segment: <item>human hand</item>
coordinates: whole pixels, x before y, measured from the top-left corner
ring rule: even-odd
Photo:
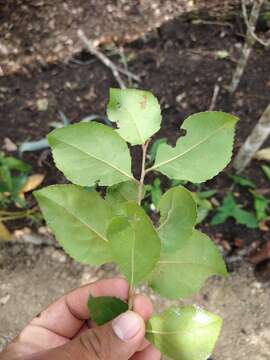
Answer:
[[[21,333],[0,355],[0,360],[15,360],[19,359],[30,360],[69,360],[73,359],[88,360],[160,360],[160,353],[144,339],[145,331],[145,322],[150,318],[152,311],[152,305],[146,297],[138,295],[134,298],[134,310],[122,314],[111,322],[99,327],[88,321],[89,315],[87,307],[87,301],[90,294],[95,297],[100,296],[115,296],[127,301],[128,295],[128,283],[123,279],[116,278],[102,280],[79,288],[64,296],[51,305],[39,315],[31,321]]]

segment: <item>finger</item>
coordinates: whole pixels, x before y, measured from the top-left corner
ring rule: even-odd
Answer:
[[[134,298],[134,304],[133,306],[134,312],[138,313],[143,319],[145,322],[149,320],[151,316],[153,311],[153,307],[151,301],[146,297],[142,295],[136,295]],[[80,335],[84,332],[90,328],[85,325],[84,325],[75,336],[76,337]],[[141,350],[142,350],[149,345],[149,342],[145,340],[143,343]],[[91,322],[91,327],[97,327],[97,325],[93,322]]]
[[[65,337],[71,339],[81,328],[85,320],[89,318],[89,314],[87,306],[87,302],[90,294],[95,297],[100,296],[114,296],[126,300],[128,296],[128,284],[125,279],[117,278],[111,279],[104,279],[88,285],[83,286],[75,290],[61,298],[51,305],[38,316],[29,323],[32,325],[42,327],[62,337]],[[28,337],[28,326],[23,331],[25,340],[31,341],[33,339]]]
[[[133,306],[133,310],[141,316],[144,320],[144,321],[148,321],[149,320],[151,316],[153,311],[153,307],[151,301],[146,297],[142,295],[136,295],[134,299]]]
[[[150,344],[147,348],[140,352],[138,352],[134,355],[132,356],[131,360],[160,360],[161,358],[161,353],[155,348],[151,345]]]
[[[134,299],[134,303],[133,307],[135,312],[136,312],[143,318],[145,322],[149,320],[151,316],[153,311],[153,307],[151,301],[146,297],[142,295],[136,295]],[[145,349],[145,348],[149,346],[149,342],[145,339],[144,339],[138,351],[141,351]]]
[[[107,359],[114,360],[128,360],[138,351],[145,334],[145,326],[144,321],[136,312],[128,311],[119,316],[111,322],[105,325],[91,329],[86,332],[80,337],[73,340],[61,347],[52,350],[42,354],[34,360],[45,360],[49,359],[54,360],[68,360],[72,359],[89,360]]]

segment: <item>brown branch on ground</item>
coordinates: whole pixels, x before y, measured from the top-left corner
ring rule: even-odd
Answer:
[[[220,86],[217,84],[215,84],[214,88],[211,102],[209,107],[209,111],[213,111],[215,108],[218,95],[220,90]]]
[[[246,0],[243,0],[241,1],[242,5],[242,9],[243,15],[245,22],[246,25],[249,32],[254,39],[263,46],[268,47],[270,46],[270,39],[267,41],[263,40],[257,36],[253,28],[250,24],[250,22],[248,18],[248,16],[246,4]]]
[[[79,31],[78,29],[78,36],[89,52],[96,57],[107,67],[111,70],[114,77],[121,89],[125,89],[127,87],[126,86],[120,75],[120,72],[128,77],[128,79],[133,79],[138,82],[140,81],[140,77],[136,75],[131,72],[126,68],[122,68],[116,65],[95,46],[92,43],[86,36],[84,32],[80,29]]]

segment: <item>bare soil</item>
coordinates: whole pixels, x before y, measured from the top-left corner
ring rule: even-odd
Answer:
[[[225,0],[221,2],[217,0],[151,0],[101,0],[97,1],[69,0],[62,1],[44,0],[0,0],[0,59],[1,69],[4,74],[20,70],[26,66],[37,63],[44,64],[66,59],[76,52],[80,51],[81,47],[77,34],[78,29],[84,30],[89,38],[97,44],[111,43],[112,41],[122,44],[141,37],[147,32],[160,26],[167,21],[186,12],[204,10],[211,14],[227,14],[239,4],[239,0]]]
[[[63,252],[50,247],[43,247],[21,244],[12,245],[0,243],[0,321],[1,325],[0,332],[0,349],[16,335],[24,327],[27,322],[51,302],[66,292],[82,284],[102,278],[115,276],[117,272],[113,266],[109,265],[100,268],[84,267],[68,258]],[[214,360],[269,360],[270,334],[270,322],[269,313],[270,291],[269,286],[263,285],[254,278],[253,271],[247,264],[243,263],[239,269],[226,279],[211,279],[204,287],[199,295],[190,301],[196,303],[222,316],[224,320],[223,330],[212,358]],[[152,294],[144,285],[140,292],[150,295],[157,312],[166,307],[171,303]]]

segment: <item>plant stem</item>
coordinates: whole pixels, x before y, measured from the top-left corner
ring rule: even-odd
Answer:
[[[133,286],[131,285],[130,284],[129,290],[128,305],[129,310],[132,310],[133,308],[133,303],[135,290]]]
[[[32,210],[28,210],[20,212],[4,212],[6,211],[0,212],[0,221],[3,221],[14,220],[22,218],[27,217],[33,213],[37,212],[36,211],[36,209],[30,209]]]
[[[146,163],[146,158],[148,146],[150,142],[151,139],[149,139],[146,143],[142,145],[142,157],[141,174],[139,183],[138,187],[138,191],[137,200],[138,205],[141,205],[141,203],[143,196],[143,192],[144,180],[146,173],[145,167]],[[132,282],[129,287],[129,293],[128,302],[129,310],[132,310],[133,308],[133,303],[135,291]]]
[[[146,163],[146,158],[148,146],[150,142],[151,139],[149,139],[146,143],[142,145],[142,160],[141,175],[138,190],[137,202],[139,206],[141,203],[143,192],[144,180],[146,173],[145,165]]]

